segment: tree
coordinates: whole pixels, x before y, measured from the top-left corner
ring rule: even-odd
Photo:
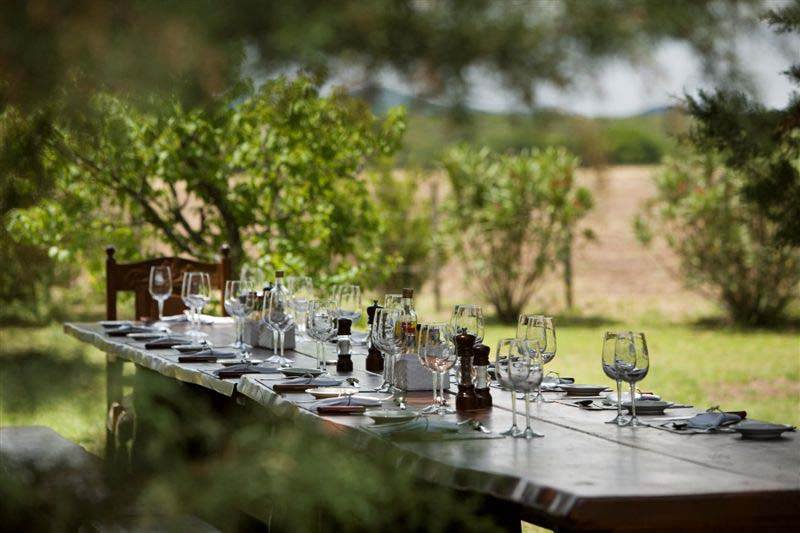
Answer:
[[[485,148],[475,149],[460,147],[449,151],[442,163],[452,187],[452,200],[448,208],[451,224],[449,234],[456,236],[454,244],[467,280],[476,280],[484,297],[494,306],[500,321],[514,323],[535,291],[537,282],[545,271],[554,266],[565,248],[565,240],[572,238],[574,225],[591,208],[592,200],[589,190],[575,185],[574,174],[579,161],[563,149],[525,150],[517,154],[499,155]]]
[[[687,96],[688,110],[695,120],[689,139],[698,150],[717,153],[725,167],[736,170],[745,176],[746,181],[741,188],[741,193],[746,200],[754,204],[777,227],[774,237],[783,242],[800,246],[800,167],[797,163],[800,159],[800,92],[794,92],[788,105],[782,109],[768,109],[744,92],[730,89],[718,89],[712,92],[701,91],[697,97]],[[770,11],[765,18],[777,31],[783,33],[793,32],[800,33],[800,1],[796,0],[779,9]],[[800,62],[785,73],[800,89]]]
[[[601,59],[614,58],[645,62],[660,41],[683,41],[707,61],[708,71],[715,71],[718,61],[735,55],[732,37],[752,29],[759,0],[563,0],[556,2],[501,0],[348,0],[334,3],[326,0],[235,0],[227,2],[164,2],[148,0],[79,0],[75,2],[8,0],[0,4],[0,81],[0,106],[8,103],[35,106],[56,94],[81,71],[85,95],[99,87],[113,92],[178,94],[181,102],[190,105],[211,101],[239,79],[243,63],[270,71],[299,66],[327,68],[334,63],[361,73],[367,83],[387,67],[419,85],[425,92],[446,96],[459,103],[467,92],[469,71],[483,67],[528,101],[534,101],[536,86],[546,81],[561,86],[573,83],[577,76],[599,69]]]
[[[230,245],[233,260],[240,263],[248,251],[254,251],[265,266],[349,279],[383,263],[376,259],[382,226],[360,169],[370,158],[395,152],[404,127],[402,111],[393,111],[382,121],[373,116],[363,103],[336,92],[327,98],[319,95],[321,79],[302,75],[293,80],[278,77],[256,92],[248,91],[219,99],[212,108],[186,110],[178,101],[144,108],[105,93],[94,96],[86,113],[65,121],[60,113],[53,113],[55,120],[42,130],[27,129],[40,147],[37,171],[52,181],[52,192],[35,205],[7,213],[9,232],[17,238],[58,252],[65,260],[86,247],[87,239],[107,238],[114,242],[114,231],[138,232],[138,241],[148,234],[179,252],[202,258],[210,256],[223,241]],[[8,176],[21,178],[19,160],[9,157]]]
[[[734,322],[746,326],[769,325],[779,321],[789,302],[797,296],[800,279],[800,248],[777,240],[780,227],[755,205],[747,201],[742,194],[750,178],[744,171],[725,166],[720,158],[700,152],[668,161],[664,171],[657,179],[658,193],[636,221],[637,236],[646,244],[656,236],[664,239],[681,260],[681,273],[688,286],[704,292],[720,302]],[[793,163],[800,168],[800,159]]]

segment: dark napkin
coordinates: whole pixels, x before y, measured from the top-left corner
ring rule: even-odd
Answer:
[[[219,359],[229,359],[237,357],[237,352],[231,349],[208,348],[194,353],[179,356],[178,362],[182,363],[215,362]]]
[[[162,332],[163,330],[156,328],[126,324],[118,327],[106,329],[105,333],[109,336],[115,337],[118,336],[125,336],[131,333],[153,333]]]
[[[486,433],[479,431],[475,425],[475,421],[469,420],[458,423],[453,421],[437,420],[425,417],[418,417],[411,420],[401,422],[381,424],[369,426],[362,429],[378,436],[400,440],[458,440],[503,438],[503,436],[496,433]]]
[[[741,421],[742,417],[736,414],[721,412],[707,412],[700,413],[691,418],[686,421],[686,427],[693,429],[704,430],[712,430]]]
[[[177,337],[168,336],[151,341],[145,343],[145,348],[149,350],[154,349],[165,349],[172,348],[176,346],[189,344],[192,342],[189,338],[183,337]]]
[[[214,371],[214,374],[221,379],[237,379],[246,374],[266,374],[279,373],[280,369],[276,367],[270,367],[257,365],[250,363],[243,363],[241,364],[233,365],[220,369]]]

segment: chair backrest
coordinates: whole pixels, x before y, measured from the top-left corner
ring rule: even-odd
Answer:
[[[117,320],[117,292],[133,292],[135,296],[135,319],[146,317],[153,319],[157,317],[157,304],[149,293],[149,277],[151,267],[164,265],[171,267],[173,295],[164,303],[164,315],[179,314],[184,308],[180,296],[182,277],[185,272],[194,271],[210,273],[212,288],[220,290],[220,301],[223,301],[225,281],[229,280],[231,275],[231,266],[228,246],[224,244],[221,248],[221,259],[219,263],[207,263],[176,257],[157,258],[134,263],[118,264],[115,258],[115,249],[112,245],[106,248],[106,280],[107,310],[106,315],[108,320]]]

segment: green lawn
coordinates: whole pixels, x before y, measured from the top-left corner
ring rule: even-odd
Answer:
[[[651,371],[640,388],[658,393],[667,399],[691,403],[702,408],[717,404],[726,409],[746,409],[751,417],[800,425],[800,338],[797,331],[741,331],[722,329],[703,329],[682,325],[648,326],[646,330],[651,356]],[[104,415],[104,359],[102,353],[63,334],[59,324],[42,328],[5,328],[0,331],[0,425],[43,424],[96,452],[101,452]],[[558,328],[558,353],[550,368],[581,382],[608,383],[599,365],[602,333],[614,325],[585,325],[563,325]],[[493,348],[499,338],[513,334],[513,327],[491,325],[487,328],[486,341]]]

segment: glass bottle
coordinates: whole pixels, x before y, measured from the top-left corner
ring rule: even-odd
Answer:
[[[400,316],[395,331],[400,340],[400,344],[401,348],[400,353],[396,359],[406,370],[405,376],[398,376],[395,372],[395,397],[400,409],[406,409],[406,402],[408,383],[408,368],[419,362],[416,353],[417,329],[417,316],[414,308],[413,295],[413,289],[407,288],[402,289],[401,309]]]

